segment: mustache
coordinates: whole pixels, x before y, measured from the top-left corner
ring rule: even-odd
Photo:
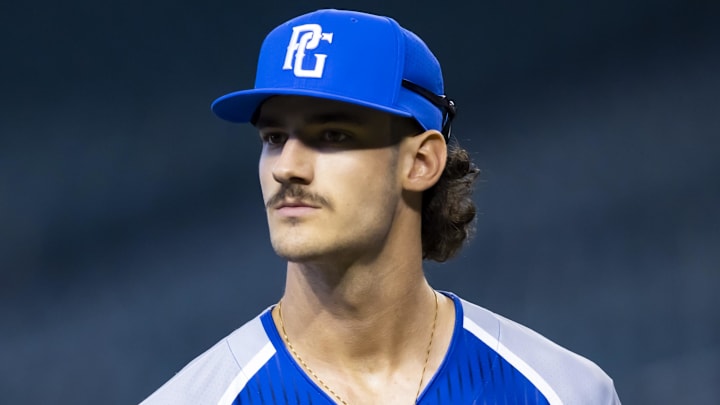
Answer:
[[[328,199],[318,194],[309,191],[297,184],[290,183],[288,184],[282,184],[280,190],[269,199],[266,203],[266,208],[268,209],[279,204],[288,199],[292,199],[299,202],[322,206],[332,209],[332,205]]]

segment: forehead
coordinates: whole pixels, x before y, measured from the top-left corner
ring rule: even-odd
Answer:
[[[376,127],[389,125],[392,118],[390,114],[348,103],[319,98],[300,96],[274,96],[263,102],[258,111],[255,126],[259,128],[266,127],[304,125],[331,123],[344,123],[356,126]]]

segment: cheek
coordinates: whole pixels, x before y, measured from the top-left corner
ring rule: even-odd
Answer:
[[[360,164],[356,163],[340,170],[336,169],[330,172],[336,175],[336,184],[342,184],[343,192],[338,195],[353,196],[352,201],[348,201],[348,204],[359,203],[368,208],[378,206],[386,206],[388,202],[394,200],[393,196],[400,193],[400,187],[397,174],[397,162],[394,156],[373,156],[373,159],[363,159]]]
[[[263,156],[259,159],[258,170],[258,176],[260,183],[263,199],[265,202],[270,198],[276,183],[272,175],[270,159]]]

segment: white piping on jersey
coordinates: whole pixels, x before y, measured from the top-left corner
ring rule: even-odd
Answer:
[[[218,405],[231,405],[238,395],[249,381],[250,377],[255,375],[267,362],[276,352],[275,348],[271,342],[267,342],[257,354],[250,359],[245,366],[241,368],[224,393],[218,403]]]
[[[545,397],[551,405],[562,405],[563,403],[558,395],[542,376],[534,369],[514,353],[486,331],[466,316],[463,318],[463,327],[494,350],[527,378]]]

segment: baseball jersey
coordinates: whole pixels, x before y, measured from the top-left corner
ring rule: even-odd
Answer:
[[[444,293],[454,301],[456,317],[451,343],[441,365],[418,398],[417,404],[558,404],[607,405],[620,403],[611,379],[594,363],[559,346],[531,330],[449,293]],[[179,405],[308,404],[327,405],[336,403],[304,371],[288,351],[273,321],[270,307],[254,319],[242,326],[191,362],[164,385],[144,401],[142,405]]]

